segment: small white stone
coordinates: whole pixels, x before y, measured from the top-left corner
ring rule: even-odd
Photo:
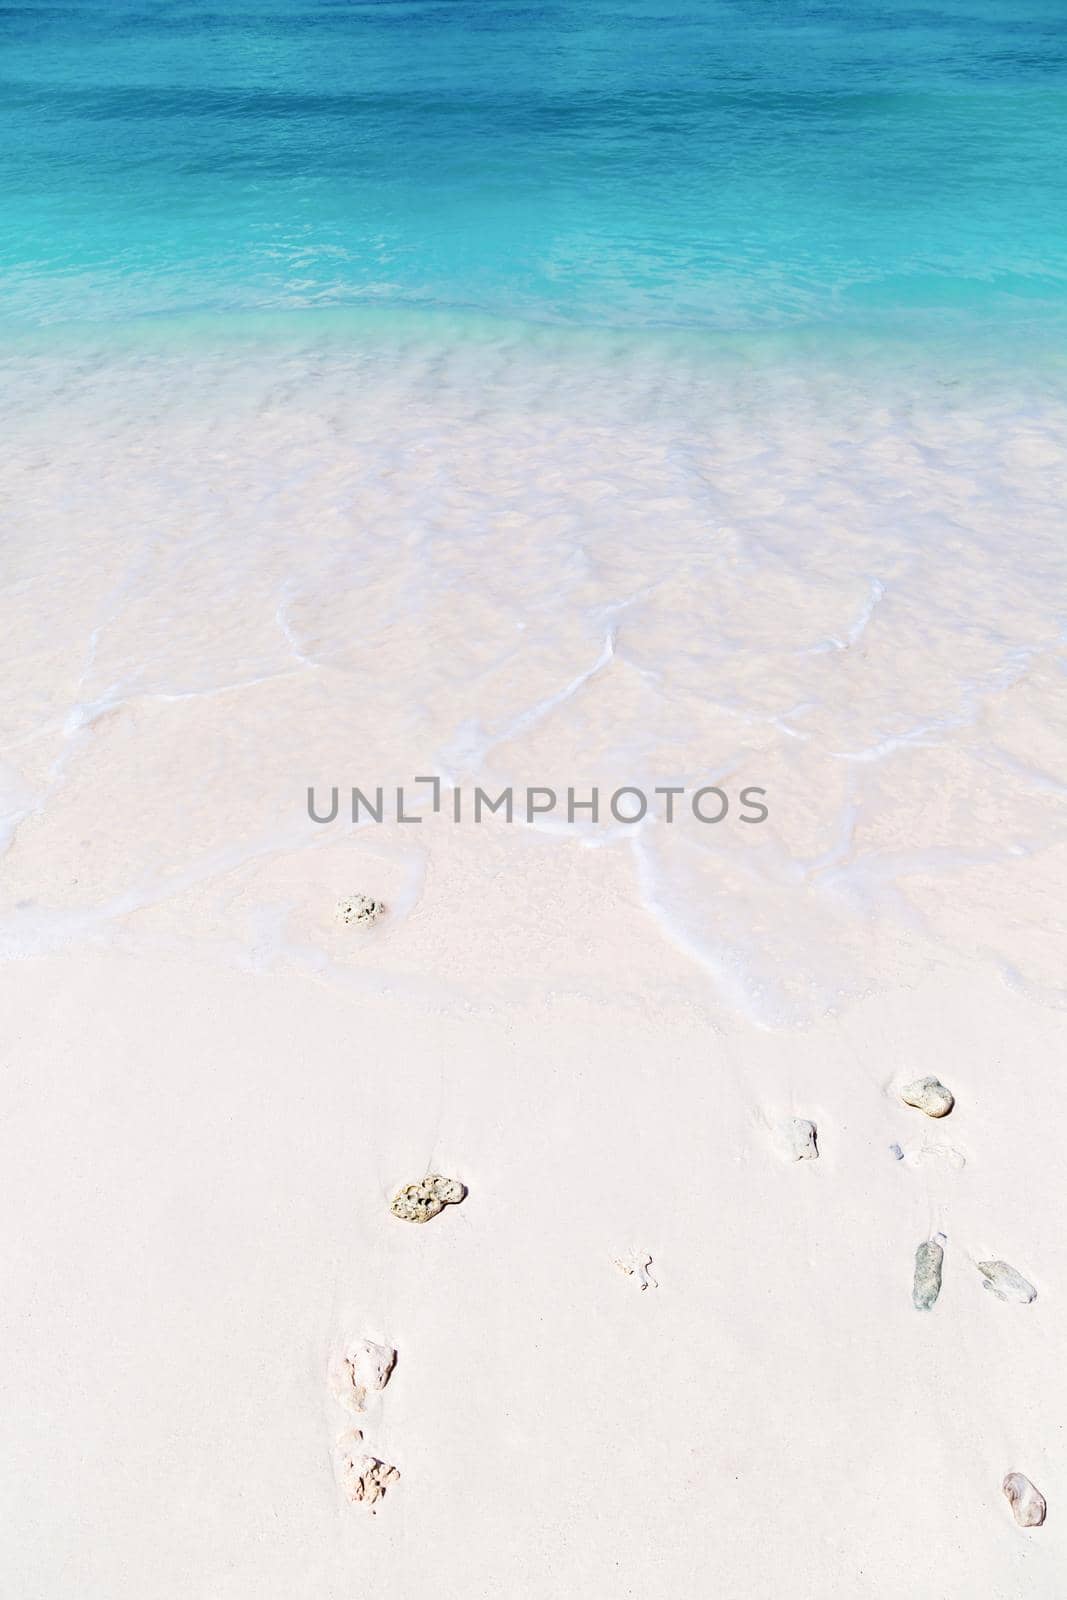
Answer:
[[[465,1198],[467,1191],[461,1181],[432,1174],[417,1183],[406,1185],[395,1196],[391,1204],[392,1213],[402,1220],[424,1223],[439,1214],[446,1205],[458,1204]]]
[[[331,1363],[330,1372],[331,1387],[335,1397],[345,1409],[359,1415],[365,1410],[368,1393],[381,1391],[386,1386],[396,1361],[397,1352],[393,1348],[365,1339],[358,1339],[351,1342],[339,1351]]]
[[[339,902],[337,909],[339,919],[346,925],[355,924],[365,926],[369,926],[375,923],[384,915],[386,909],[385,904],[361,892]]]
[[[935,1077],[927,1076],[900,1089],[900,1096],[904,1103],[922,1110],[927,1115],[934,1118],[945,1117],[954,1107],[954,1097],[949,1089]]]
[[[817,1143],[817,1127],[812,1121],[798,1117],[790,1117],[782,1120],[778,1125],[777,1131],[780,1148],[789,1159],[797,1161],[818,1159],[819,1154]]]
[[[1003,1301],[1021,1304],[1028,1304],[1037,1298],[1037,1289],[1008,1263],[1001,1261],[977,1262],[978,1270],[984,1275],[984,1287]]]
[[[940,1243],[934,1238],[920,1244],[916,1251],[913,1290],[913,1305],[921,1310],[931,1309],[937,1301],[941,1289],[944,1252]]]
[[[1024,1527],[1036,1527],[1042,1525],[1045,1519],[1047,1508],[1045,1498],[1026,1476],[1016,1471],[1008,1474],[1003,1481],[1003,1490],[1011,1505],[1017,1525]]]

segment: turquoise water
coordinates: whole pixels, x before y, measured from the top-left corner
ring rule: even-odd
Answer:
[[[0,8],[0,268],[5,323],[22,327],[321,310],[434,312],[588,326],[701,329],[729,333],[847,328],[1058,335],[1067,305],[1067,9],[1060,0],[945,0],[933,7],[892,0],[566,0],[544,5],[495,0],[216,0],[210,4],[154,0],[15,1]]]

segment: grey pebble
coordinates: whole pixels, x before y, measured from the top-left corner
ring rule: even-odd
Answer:
[[[931,1309],[937,1301],[942,1285],[943,1248],[934,1238],[920,1244],[916,1251],[913,1290],[913,1303],[916,1309],[924,1310]]]
[[[985,1280],[983,1287],[1003,1301],[1027,1305],[1037,1298],[1037,1289],[1008,1263],[1001,1261],[977,1262],[978,1270],[982,1273]]]

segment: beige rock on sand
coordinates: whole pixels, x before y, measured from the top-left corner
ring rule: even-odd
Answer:
[[[391,1204],[392,1213],[400,1219],[423,1224],[437,1215],[448,1205],[460,1203],[466,1196],[466,1187],[458,1180],[431,1174],[418,1182],[404,1187],[396,1194]]]
[[[952,1092],[935,1077],[927,1076],[903,1087],[900,1091],[900,1096],[904,1103],[922,1110],[927,1115],[934,1118],[944,1117],[952,1110],[955,1102]]]

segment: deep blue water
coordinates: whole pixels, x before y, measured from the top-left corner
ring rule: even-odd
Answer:
[[[67,0],[16,0],[0,8],[0,314],[9,326],[336,307],[431,308],[540,322],[727,330],[852,327],[1059,330],[1067,303],[1067,3],[1056,0],[686,0],[561,0],[551,5],[492,0]]]

